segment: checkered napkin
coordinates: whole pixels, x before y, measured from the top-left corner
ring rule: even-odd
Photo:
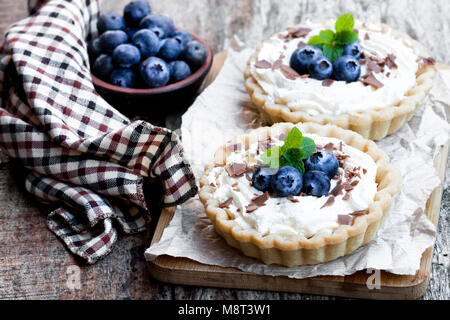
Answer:
[[[197,189],[189,164],[184,160],[182,147],[176,135],[166,129],[153,126],[143,121],[132,122],[109,105],[95,92],[90,75],[85,39],[94,36],[98,14],[98,2],[87,0],[52,0],[47,1],[29,1],[31,16],[10,26],[5,35],[5,41],[0,52],[0,146],[7,155],[20,161],[27,171],[25,185],[27,190],[44,203],[55,203],[60,207],[48,215],[48,226],[67,246],[75,254],[92,263],[109,253],[117,239],[119,227],[124,233],[133,233],[145,230],[149,217],[143,191],[143,180],[157,178],[161,180],[165,189],[163,204],[168,205],[179,204],[195,194]]]

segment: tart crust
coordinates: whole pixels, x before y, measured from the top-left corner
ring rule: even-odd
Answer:
[[[255,63],[259,52],[258,48],[248,61],[248,66],[244,74],[246,88],[253,102],[269,123],[286,122],[296,123],[303,122],[312,122],[322,124],[334,124],[340,127],[357,132],[365,138],[373,140],[380,140],[396,131],[409,121],[425,98],[432,86],[437,70],[434,65],[420,66],[416,74],[416,84],[409,90],[405,93],[405,97],[398,104],[384,108],[374,108],[353,113],[343,113],[337,116],[323,114],[311,116],[306,111],[292,111],[285,105],[271,101],[270,97],[266,93],[253,76],[250,70],[250,65]],[[394,30],[385,24],[381,24],[381,32],[391,32],[396,39],[400,39],[406,44],[411,47],[418,56],[426,57],[430,56],[426,49],[418,42],[410,37],[406,33]]]
[[[374,142],[366,139],[354,132],[331,125],[320,125],[312,123],[296,124],[303,133],[312,133],[327,137],[337,138],[350,145],[368,154],[375,162],[377,166],[376,182],[378,183],[377,192],[374,197],[374,201],[368,206],[368,214],[354,217],[352,225],[339,225],[331,235],[317,234],[308,239],[302,236],[293,236],[288,238],[277,235],[263,235],[254,229],[243,229],[232,217],[227,208],[221,208],[218,200],[214,199],[213,194],[216,188],[208,184],[208,176],[213,168],[218,165],[225,165],[226,156],[231,150],[225,145],[217,150],[214,160],[205,167],[204,173],[200,181],[199,197],[205,208],[206,213],[213,223],[216,230],[226,241],[229,245],[238,249],[246,255],[260,260],[267,264],[277,264],[288,266],[311,265],[330,261],[348,254],[372,240],[386,218],[394,195],[400,191],[401,177],[397,169],[390,164],[388,156],[376,146]],[[239,136],[229,142],[228,146],[240,142],[247,150],[250,144],[266,139],[271,136],[275,137],[283,133],[287,134],[294,125],[290,123],[279,123],[269,127],[262,127],[254,130],[245,135]]]

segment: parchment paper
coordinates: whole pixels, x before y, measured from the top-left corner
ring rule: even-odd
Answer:
[[[366,268],[385,270],[397,274],[414,274],[419,269],[422,252],[434,243],[435,235],[435,227],[424,214],[425,204],[430,194],[441,182],[433,166],[434,157],[449,138],[448,107],[450,103],[450,71],[440,71],[430,94],[413,118],[396,133],[378,142],[378,146],[388,154],[392,163],[400,169],[403,177],[402,191],[394,198],[389,215],[373,241],[349,255],[330,262],[311,266],[293,267],[289,268],[276,265],[266,265],[255,259],[247,257],[228,245],[215,231],[205,214],[203,206],[197,197],[177,207],[174,217],[164,232],[160,241],[146,250],[145,255],[149,261],[160,255],[164,254],[176,257],[185,257],[207,264],[228,267],[235,267],[244,271],[273,276],[283,275],[294,278],[302,278],[323,275],[347,275]],[[181,133],[186,156],[192,165],[197,179],[201,176],[206,163],[211,160],[217,148],[233,137],[260,126],[266,125],[252,104],[244,86],[243,73],[252,50],[247,48],[241,52],[230,50],[224,65],[216,80],[201,94],[193,105],[182,117]]]

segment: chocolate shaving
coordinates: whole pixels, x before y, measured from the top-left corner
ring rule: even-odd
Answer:
[[[310,76],[310,74],[304,74],[300,76],[300,78],[305,79],[305,78],[309,78]]]
[[[302,38],[307,36],[312,30],[309,28],[300,27],[298,28],[287,28],[288,34],[290,38]]]
[[[213,187],[217,187],[216,186],[212,181],[209,185],[209,186]]]
[[[368,210],[367,209],[363,210],[355,211],[349,214],[350,215],[355,216],[359,216],[368,214]]]
[[[350,194],[348,193],[346,193],[343,197],[342,199],[345,200],[349,200],[350,198]]]
[[[325,203],[323,205],[320,209],[321,209],[327,206],[331,206],[335,201],[335,197],[332,195],[330,196],[329,196]]]
[[[380,73],[383,69],[379,64],[378,62],[374,60],[370,60],[367,64],[367,68],[368,70],[376,73]]]
[[[259,195],[255,197],[251,200],[251,202],[259,207],[264,205],[265,203],[269,198],[269,194],[267,191],[262,194],[263,195]]]
[[[331,195],[335,197],[342,193],[343,188],[344,190],[344,185],[340,183],[339,183],[327,194],[330,195]]]
[[[244,163],[233,163],[229,165],[225,168],[230,177],[234,177],[234,178],[242,176],[246,171],[247,167],[248,166]]]
[[[366,85],[369,85],[376,89],[380,88],[384,86],[380,81],[376,79],[372,72],[369,73],[362,78],[361,82]]]
[[[281,60],[283,59],[278,59],[273,63],[272,67],[272,71],[273,70],[277,69],[281,67],[283,61]]]
[[[228,199],[219,205],[219,208],[229,208],[229,206],[232,202],[233,200],[232,198],[228,198]]]
[[[436,61],[434,58],[430,57],[426,58],[422,57],[420,63],[421,67],[425,67],[431,65],[435,65]]]
[[[258,165],[250,165],[252,166],[247,166],[246,170],[246,174],[253,173],[258,167]]]
[[[338,223],[344,225],[351,225],[352,223],[353,218],[349,215],[338,215]]]
[[[355,28],[353,31],[357,34],[359,34],[359,30]]]
[[[367,169],[363,168],[362,170],[364,175],[365,174],[367,173]]]
[[[289,195],[287,197],[288,200],[294,203],[296,203],[300,201],[294,197],[295,196]]]
[[[344,183],[343,186],[344,186],[344,190],[347,192],[349,192],[353,190],[354,188],[351,184],[347,183]]]
[[[245,207],[246,211],[246,212],[250,213],[258,209],[259,207],[256,205],[252,203],[251,203]]]
[[[355,180],[351,182],[350,185],[354,187],[358,185],[359,184],[359,180]]]
[[[331,143],[326,144],[323,148],[326,150],[331,152],[332,151],[336,149],[334,146],[334,144],[330,142]]]
[[[266,60],[260,60],[256,62],[255,65],[256,68],[267,69],[272,68],[272,64]]]
[[[294,80],[298,77],[300,77],[300,76],[295,70],[290,67],[286,65],[281,65],[280,69],[287,79]]]
[[[240,151],[242,148],[242,144],[238,143],[237,144],[229,145],[228,144],[227,149],[231,151],[236,152]]]
[[[391,74],[389,71],[386,75],[386,77],[388,77],[389,78]]]
[[[257,196],[252,199],[250,204],[246,206],[246,210],[248,213],[252,212],[256,210],[260,207],[265,205],[265,203],[269,198],[269,193],[266,191],[264,194],[260,195]]]
[[[306,43],[302,41],[299,41],[299,43],[297,45],[298,48],[302,47],[306,45]]]
[[[268,149],[272,147],[272,146],[270,138],[262,141],[258,141],[258,155],[260,152],[264,152]]]
[[[398,68],[397,64],[395,62],[396,56],[392,54],[388,54],[388,55],[385,60],[386,65],[391,69],[396,68]]]
[[[322,86],[326,87],[330,87],[334,82],[334,80],[332,79],[327,79],[323,80],[321,84],[322,84]]]
[[[366,33],[364,37],[364,40],[370,40],[370,37],[368,33]]]

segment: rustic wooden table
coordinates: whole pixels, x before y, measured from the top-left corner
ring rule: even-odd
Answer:
[[[143,255],[151,240],[153,229],[143,234],[122,237],[111,254],[93,266],[88,266],[73,257],[47,228],[45,222],[48,209],[39,205],[35,200],[25,194],[20,182],[20,169],[0,153],[0,299],[299,299],[329,299],[333,297],[286,293],[192,287],[161,283],[150,278]],[[179,25],[195,32],[208,41],[216,52],[228,48],[234,36],[250,46],[255,46],[264,38],[281,29],[307,18],[335,17],[344,12],[351,12],[361,19],[372,21],[381,21],[408,32],[411,36],[418,39],[428,47],[438,61],[450,64],[450,38],[445,34],[450,31],[450,2],[446,0],[377,0],[322,0],[273,0],[259,1],[255,0],[227,1],[194,0],[188,1],[166,0],[162,1],[151,1],[154,12],[169,13]],[[450,299],[449,275],[450,189],[448,184],[444,191],[429,287],[422,299]],[[2,34],[10,23],[26,16],[26,1],[0,0],[0,30]],[[103,6],[106,10],[111,9],[119,11],[128,0],[105,1]],[[153,212],[153,228],[159,213]],[[447,182],[450,174],[447,169]]]

